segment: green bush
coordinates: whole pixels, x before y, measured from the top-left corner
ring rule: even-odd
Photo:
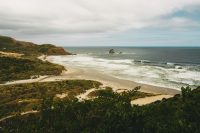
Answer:
[[[56,99],[56,94],[68,93],[68,96],[64,99],[74,99],[76,95],[77,95],[84,92],[89,89],[94,88],[94,86],[98,88],[98,87],[102,84],[96,81],[86,80],[68,80],[66,81],[45,82],[33,83],[22,84],[12,85],[0,86],[0,118],[7,115],[18,112],[18,110],[20,110],[24,111],[28,109],[34,109],[40,104],[42,99],[48,97],[55,97]]]
[[[199,101],[200,97],[200,89],[191,90],[190,97],[186,97],[183,101],[183,97],[177,94],[176,97],[165,100],[158,102],[143,106],[131,106],[125,97],[132,94],[137,92],[126,92],[122,95],[108,91],[106,92],[107,94],[95,99],[86,101],[80,102],[75,99],[71,100],[58,101],[54,102],[52,98],[45,98],[42,105],[42,109],[40,113],[34,115],[30,115],[12,118],[12,119],[1,122],[2,131],[9,132],[21,132],[19,133],[31,132],[29,133],[36,132],[41,133],[45,131],[49,133],[59,132],[82,133],[150,133],[191,133],[189,132],[200,133],[200,105]]]

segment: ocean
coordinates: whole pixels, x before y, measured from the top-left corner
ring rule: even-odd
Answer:
[[[196,47],[147,47],[87,47],[67,47],[66,50],[77,55],[61,57],[57,60],[61,61],[64,64],[84,69],[90,69],[113,76],[118,78],[130,80],[141,83],[158,86],[171,88],[180,90],[181,86],[190,86],[194,88],[200,85],[200,48]],[[114,49],[115,54],[109,54],[109,49]]]

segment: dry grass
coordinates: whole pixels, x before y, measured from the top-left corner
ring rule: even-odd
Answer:
[[[13,57],[18,58],[24,55],[24,54],[15,53],[11,52],[6,52],[0,51],[0,56]]]

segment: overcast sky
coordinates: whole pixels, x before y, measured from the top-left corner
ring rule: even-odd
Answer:
[[[7,35],[18,39],[30,41],[37,43],[51,43],[62,46],[142,46],[200,46],[200,0],[0,0],[0,35]]]

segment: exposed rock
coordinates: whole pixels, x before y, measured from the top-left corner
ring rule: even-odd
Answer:
[[[110,49],[109,52],[109,54],[114,54],[115,53],[114,49]]]
[[[67,52],[61,47],[56,47],[55,45],[49,44],[41,44],[43,45],[38,45],[39,49],[38,47],[39,51],[40,52],[46,55],[69,55],[72,53]]]
[[[67,52],[62,48],[50,48],[47,53],[49,55],[59,55],[57,54],[62,55],[67,55],[71,54]]]

